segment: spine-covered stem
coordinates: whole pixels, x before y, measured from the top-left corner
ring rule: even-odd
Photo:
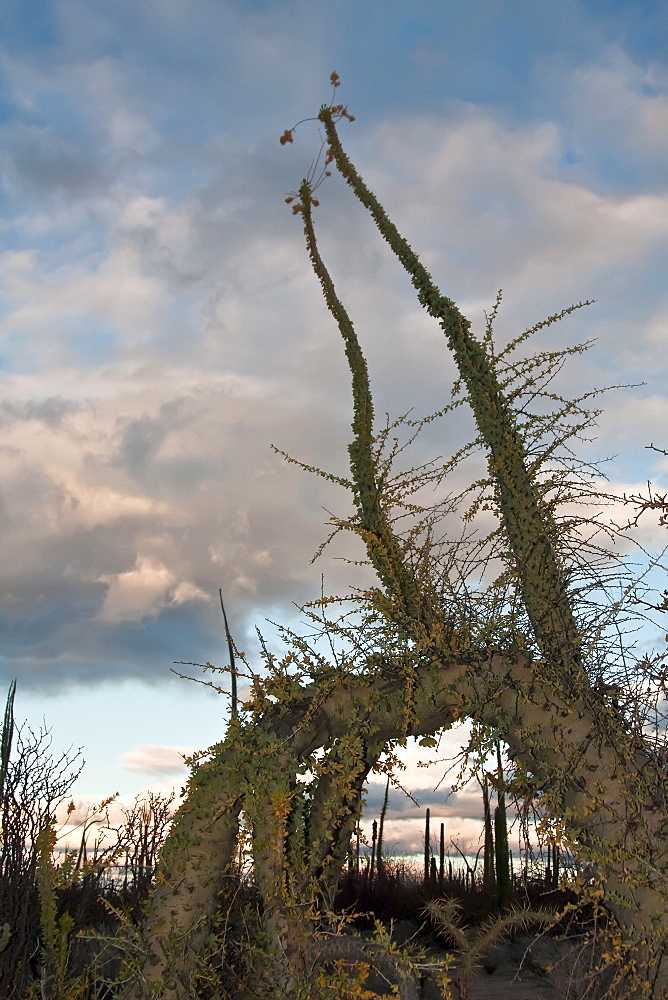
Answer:
[[[378,484],[376,464],[373,452],[373,404],[366,361],[358,340],[352,321],[337,294],[332,280],[317,247],[311,209],[312,201],[310,185],[304,180],[299,192],[307,248],[314,271],[320,283],[327,306],[336,321],[344,341],[346,355],[351,373],[354,413],[352,426],[354,439],[348,447],[352,475],[355,486],[355,501],[369,557],[386,591],[398,601],[403,616],[412,621],[422,621],[423,613],[414,577],[404,560],[398,540],[392,529],[382,503],[381,489]]]
[[[302,881],[301,893],[305,893],[310,883],[315,880],[320,884],[324,898],[333,901],[352,834],[359,821],[362,808],[363,789],[369,773],[377,763],[385,747],[385,741],[375,742],[341,737],[326,757],[327,769],[315,783],[308,819],[309,864]]]
[[[518,573],[525,606],[544,657],[556,667],[555,676],[563,673],[558,666],[570,667],[570,676],[580,673],[580,642],[563,571],[552,543],[553,526],[548,514],[538,501],[534,482],[528,470],[525,448],[511,409],[503,394],[485,351],[471,334],[469,322],[450,299],[443,296],[413,250],[388,217],[383,208],[361,178],[341,146],[331,108],[323,107],[319,114],[334,162],[360,202],[369,210],[380,232],[409,274],[421,303],[440,323],[466,386],[478,428],[490,452],[490,470],[495,480],[501,517]]]

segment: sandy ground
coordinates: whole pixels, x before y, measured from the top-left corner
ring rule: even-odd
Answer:
[[[476,974],[469,985],[468,1000],[554,1000],[555,992],[545,978],[529,971],[523,971],[518,975],[517,970],[504,967],[496,970],[493,974],[489,975],[483,971]],[[442,1000],[443,994],[434,982],[426,982],[422,989],[422,1000]],[[453,988],[453,996],[457,996],[456,988]]]
[[[519,962],[524,960],[516,955],[514,960],[500,960],[494,971],[490,974],[483,969],[476,970],[469,983],[467,1000],[555,1000],[556,993],[546,976],[524,965],[520,969]],[[421,992],[421,1000],[442,1000],[443,994],[435,980],[428,977],[423,982]],[[395,928],[394,939],[403,945],[416,928],[408,922],[400,922]],[[428,944],[424,941],[427,960],[438,960],[444,957],[444,950],[434,943]],[[455,964],[450,974],[451,979],[455,980],[458,962]],[[457,988],[452,987],[453,996],[457,999]]]
[[[462,994],[461,1000],[507,1000],[556,1000],[558,994],[547,977],[538,971],[546,966],[558,953],[553,942],[533,943],[531,953],[525,953],[525,948],[533,941],[528,937],[514,946],[500,945],[503,954],[499,954],[489,963],[494,966],[494,972],[488,973],[482,968],[475,971],[468,985],[468,994]],[[420,941],[413,936],[412,943],[423,947],[426,962],[440,962],[445,956],[445,951],[434,939]],[[421,1000],[443,1000],[443,993],[435,978],[427,973],[422,981],[420,993]],[[394,926],[393,938],[402,947],[408,945],[417,928],[408,921],[403,921]],[[377,972],[372,972],[366,983],[366,988],[382,994],[390,991],[390,984]],[[452,993],[454,1000],[459,1000],[456,983],[458,962],[449,973],[453,982]],[[362,937],[371,938],[371,932],[362,932]]]

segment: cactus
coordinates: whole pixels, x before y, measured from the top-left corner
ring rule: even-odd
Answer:
[[[439,891],[442,892],[444,884],[445,858],[445,824],[441,823],[440,827],[439,875],[438,881],[439,885]]]
[[[378,825],[376,820],[374,818],[372,826],[372,840],[370,864],[369,870],[368,885],[369,892],[373,891],[372,890],[374,879],[374,872],[376,860],[377,840]]]
[[[37,856],[36,877],[40,910],[40,919],[42,939],[42,966],[41,991],[43,1000],[66,1000],[70,994],[68,988],[75,989],[80,983],[79,977],[69,977],[67,973],[67,964],[69,948],[69,936],[74,924],[74,920],[69,913],[65,913],[58,917],[55,891],[57,877],[52,855],[56,837],[53,820],[49,819],[36,837]]]
[[[430,810],[428,807],[426,810],[425,832],[424,839],[424,885],[426,889],[429,886],[430,874]]]
[[[496,884],[497,888],[496,905],[497,911],[501,913],[508,909],[510,901],[510,873],[504,778],[499,741],[496,741],[497,767],[498,801],[494,814],[494,830],[496,870]]]
[[[558,844],[553,844],[553,877],[552,888],[556,890],[559,886],[559,879],[560,875],[559,868],[560,852]]]
[[[16,687],[16,680],[13,680],[10,685],[6,703],[2,732],[2,737],[0,751],[0,803],[2,803],[6,778],[8,769],[14,730],[13,706]]]
[[[390,779],[388,775],[386,783],[383,805],[381,812],[378,833],[378,840],[376,852],[378,878],[381,882],[385,872],[383,856],[383,843],[384,823],[388,805]]]
[[[557,844],[552,842],[548,842],[547,849],[547,862],[545,872],[544,881],[546,890],[556,890],[559,885],[559,848]]]
[[[489,791],[489,779],[484,771],[482,779],[478,779],[482,789],[484,816],[484,842],[483,865],[483,885],[486,891],[492,893],[495,888],[494,840]]]

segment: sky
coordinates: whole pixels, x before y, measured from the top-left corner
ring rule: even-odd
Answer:
[[[306,462],[345,476],[351,394],[343,351],[306,258],[301,227],[283,199],[298,187],[321,143],[316,123],[304,121],[284,148],[278,136],[331,100],[331,71],[342,77],[338,97],[357,119],[340,127],[347,151],[442,287],[481,333],[500,287],[504,293],[496,331],[501,342],[576,301],[596,300],[541,335],[535,347],[553,349],[595,338],[593,349],[570,362],[560,387],[571,396],[605,384],[633,383],[604,397],[595,442],[581,445],[586,459],[606,458],[607,491],[620,495],[666,489],[668,460],[647,446],[668,447],[666,250],[668,233],[668,7],[662,2],[499,0],[444,4],[426,0],[193,0],[6,0],[0,12],[0,255],[0,545],[0,683],[17,679],[15,718],[51,728],[54,749],[80,746],[86,765],[73,790],[80,808],[117,791],[123,804],[148,789],[179,788],[187,775],[181,756],[222,739],[227,699],[170,672],[176,662],[228,663],[217,590],[222,587],[236,644],[259,664],[256,628],[276,643],[275,622],[298,626],[298,606],[320,594],[365,584],[364,572],[334,557],[359,551],[335,548],[310,561],[328,531],[329,510],[348,510],[344,491],[285,462],[273,445]],[[367,353],[378,412],[427,414],[448,402],[454,369],[441,335],[415,301],[407,280],[340,179],[332,176],[321,189],[317,220],[322,248]],[[449,799],[434,789],[446,765],[418,769],[424,751],[411,748],[403,781],[418,797],[420,810],[393,792],[388,840],[418,849],[425,805],[448,823],[448,835],[477,836],[481,807],[473,791]],[[416,456],[441,453],[467,433],[466,416],[424,438]],[[651,553],[666,543],[655,517],[645,516],[635,536]],[[380,777],[370,791],[370,809],[383,798]],[[462,734],[451,734],[442,746],[454,753]],[[642,641],[662,647],[659,626]]]

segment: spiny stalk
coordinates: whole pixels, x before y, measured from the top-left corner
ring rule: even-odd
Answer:
[[[380,232],[407,271],[418,294],[419,301],[441,325],[467,388],[477,424],[489,449],[489,465],[496,484],[499,511],[520,578],[523,597],[537,640],[552,674],[563,677],[564,667],[586,684],[582,663],[580,640],[562,565],[554,545],[555,527],[544,504],[539,501],[534,480],[529,471],[525,447],[512,410],[504,396],[484,348],[471,334],[470,323],[451,300],[443,295],[407,241],[399,232],[344,152],[338,136],[332,106],[322,106],[318,118],[324,126],[329,149],[328,159],[334,162],[359,201],[369,210]]]
[[[313,199],[309,182],[304,180],[299,191],[301,211],[307,248],[314,271],[320,283],[327,306],[336,321],[344,341],[346,355],[351,373],[354,409],[352,428],[353,440],[348,447],[352,475],[355,486],[354,499],[369,556],[387,593],[396,597],[401,618],[421,622],[424,612],[415,580],[405,561],[397,538],[390,525],[382,501],[382,492],[373,451],[374,441],[373,429],[374,413],[367,365],[352,322],[336,292],[335,287],[318,249],[313,223],[312,212]]]
[[[232,718],[236,718],[238,714],[237,681],[237,673],[235,660],[234,645],[227,617],[222,594],[222,588],[219,588],[219,594],[221,609],[223,615],[225,631],[230,661],[231,689],[231,714]]]

